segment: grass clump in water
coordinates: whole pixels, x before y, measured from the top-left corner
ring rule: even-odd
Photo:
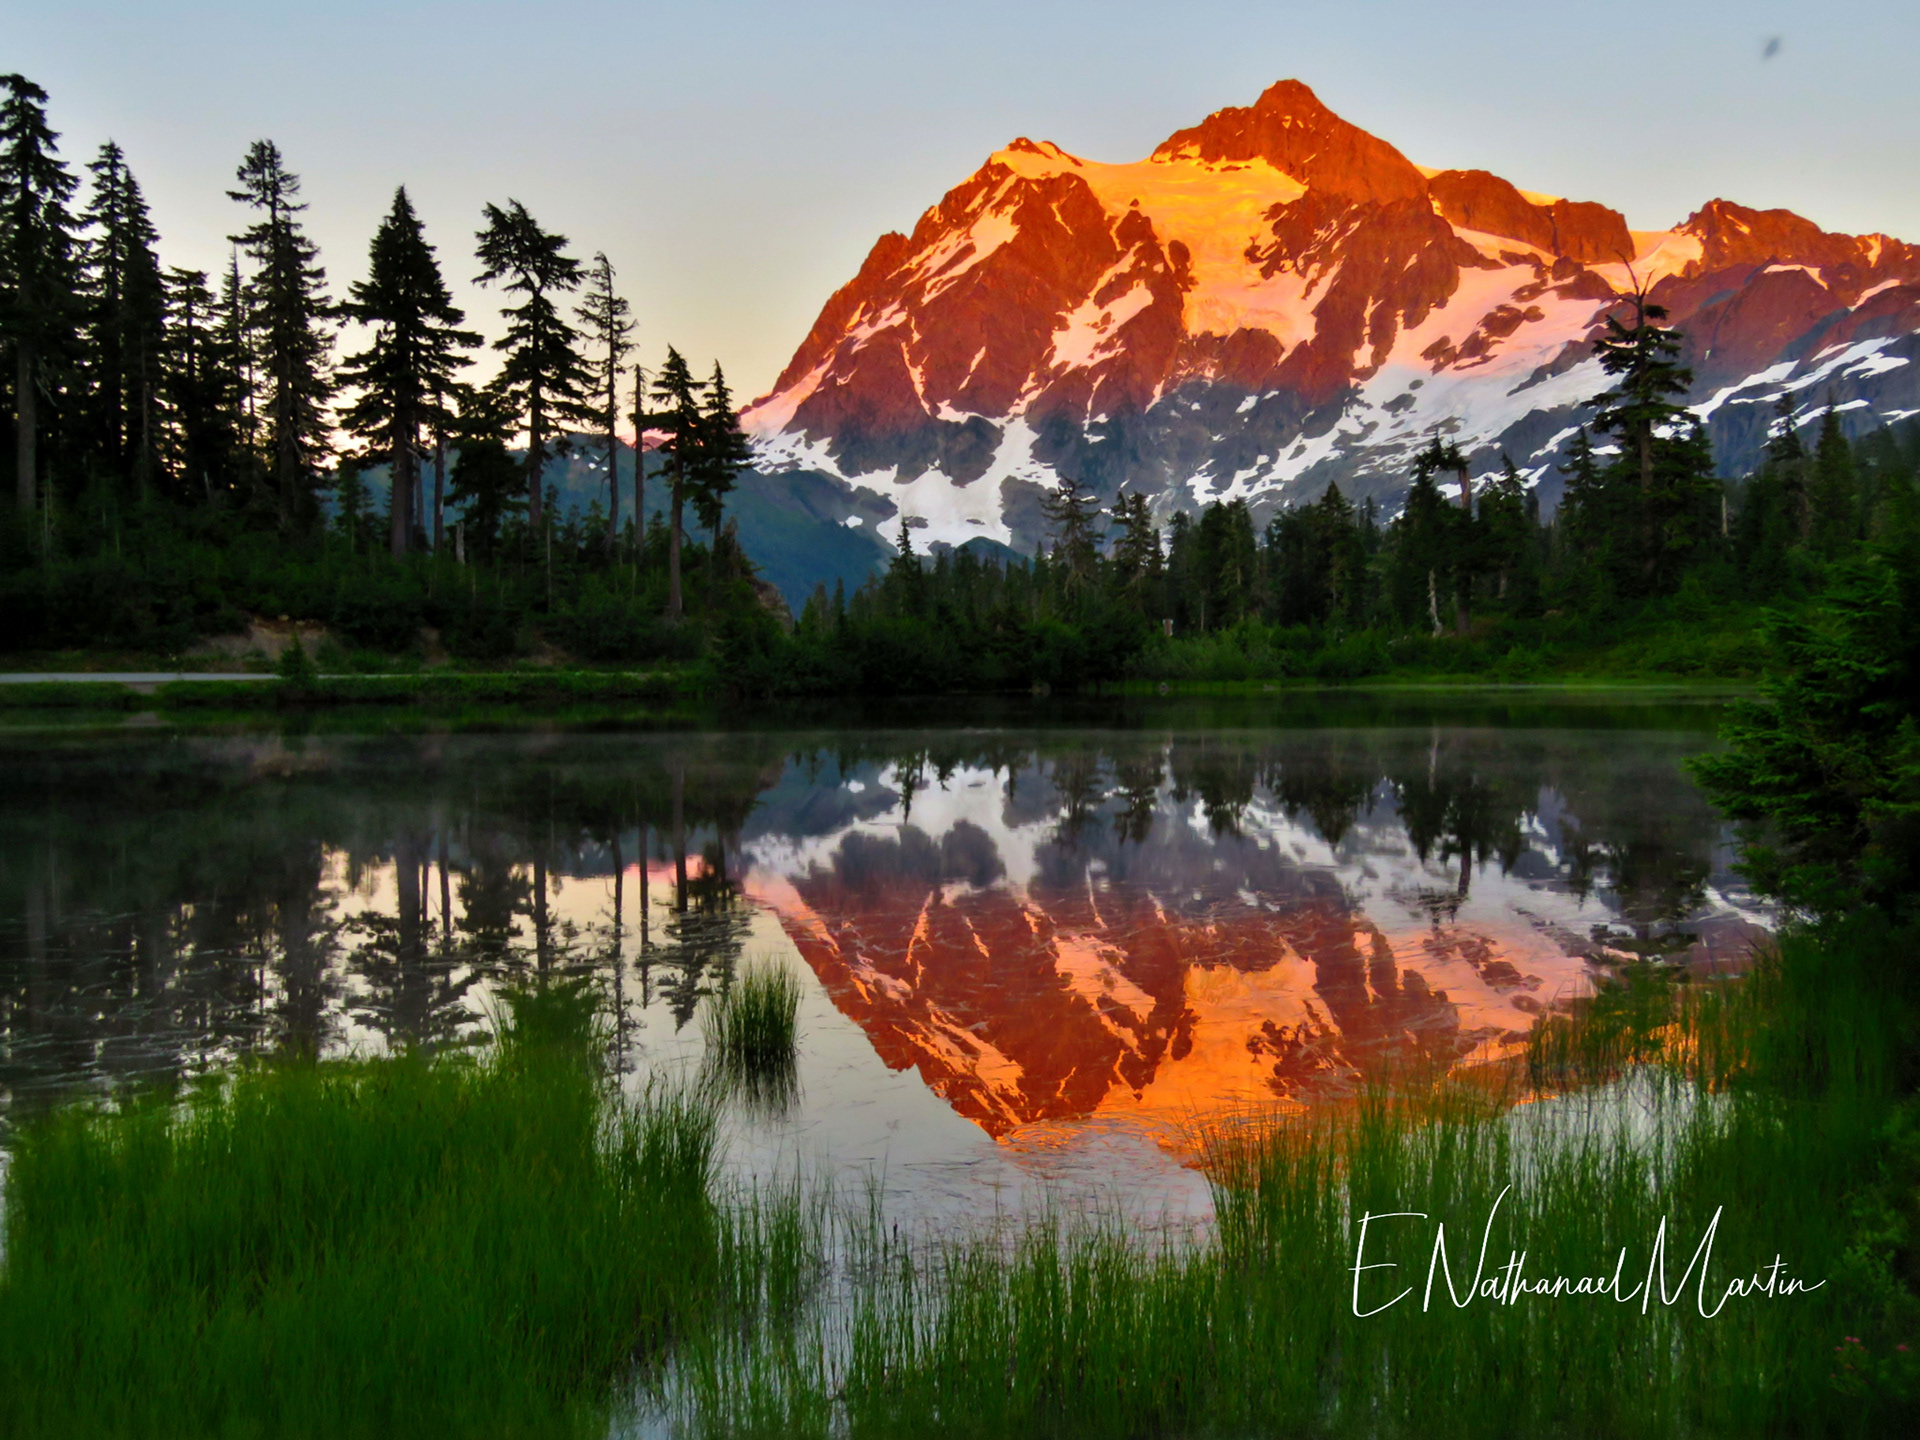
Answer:
[[[151,1096],[112,1110],[73,1107],[23,1129],[6,1183],[5,1273],[0,1276],[0,1434],[312,1436],[589,1433],[604,1426],[614,1385],[725,1292],[724,1221],[709,1199],[715,1124],[710,1108],[673,1092],[625,1105],[602,1084],[595,1061],[593,1003],[582,991],[560,988],[511,1000],[498,1045],[489,1055],[258,1065],[181,1097]]]
[[[780,962],[752,960],[743,967],[730,986],[710,998],[702,1016],[709,1068],[724,1087],[745,1096],[751,1103],[778,1108],[790,1099],[797,1085],[796,1073],[800,982],[791,969]]]

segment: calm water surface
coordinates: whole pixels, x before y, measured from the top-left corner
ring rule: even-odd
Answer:
[[[1379,702],[1324,715],[1131,711],[1111,724],[716,731],[707,733],[15,735],[0,742],[0,1103],[12,1114],[72,1096],[195,1074],[275,1049],[330,1054],[478,1040],[500,984],[540,973],[591,975],[616,1015],[612,1061],[632,1086],[700,1064],[700,1010],[749,957],[784,958],[804,980],[798,1095],[779,1113],[744,1108],[729,1118],[729,1163],[750,1174],[800,1169],[883,1187],[887,1203],[919,1217],[968,1216],[1094,1192],[1132,1213],[1202,1216],[1206,1187],[1181,1161],[1180,1125],[1208,1113],[1335,1100],[1373,1069],[1415,1057],[1471,1063],[1512,1051],[1537,1017],[1586,993],[1619,963],[1650,955],[1700,973],[1737,970],[1763,917],[1729,870],[1730,836],[1683,774],[1682,759],[1712,744],[1712,706],[1419,710]]]

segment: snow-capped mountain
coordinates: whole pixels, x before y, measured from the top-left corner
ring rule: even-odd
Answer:
[[[1686,333],[1697,407],[1729,472],[1753,463],[1782,391],[1805,419],[1833,400],[1854,431],[1920,411],[1920,248],[1886,237],[1830,234],[1792,213],[1712,200],[1671,231],[1635,232],[1609,207],[1526,192],[1485,171],[1430,171],[1326,109],[1304,84],[1289,80],[1172,136],[1142,162],[1115,165],[1076,158],[1050,143],[1016,139],[921,217],[912,235],[883,234],[854,278],[832,296],[771,392],[744,412],[766,475],[813,471],[845,486],[849,525],[869,524],[891,541],[911,516],[924,544],[987,538],[1027,551],[1041,538],[1040,497],[1062,475],[1077,476],[1108,500],[1123,488],[1147,493],[1160,516],[1244,496],[1260,515],[1338,482],[1350,497],[1376,496],[1390,514],[1408,479],[1408,458],[1435,430],[1453,435],[1483,471],[1509,454],[1550,505],[1560,489],[1555,462],[1604,381],[1590,344],[1603,314],[1640,284]]]

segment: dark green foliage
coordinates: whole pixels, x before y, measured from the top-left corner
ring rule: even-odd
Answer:
[[[483,1060],[408,1055],[378,1062],[261,1065],[184,1095],[134,1100],[115,1113],[79,1107],[22,1132],[7,1179],[7,1267],[0,1285],[0,1433],[43,1436],[181,1435],[576,1434],[604,1425],[614,1383],[725,1293],[723,1231],[708,1196],[714,1135],[711,1112],[668,1094],[625,1105],[604,1088],[595,1069],[590,1002],[565,988],[515,997],[498,1052]]]
[[[77,183],[57,154],[57,135],[46,122],[46,91],[15,72],[0,77],[0,202],[0,334],[11,351],[16,429],[16,495],[18,511],[30,514],[39,499],[39,396],[57,387],[57,378],[72,359],[76,323],[75,222],[67,207]]]
[[[618,389],[624,357],[632,351],[630,336],[634,326],[628,302],[614,291],[614,271],[604,252],[597,252],[588,270],[585,297],[575,313],[585,328],[590,354],[589,365],[592,375],[591,395],[596,406],[604,399],[604,409],[596,409],[595,417],[605,434],[608,495],[606,542],[610,555],[619,538],[618,435]]]
[[[697,447],[689,468],[689,496],[701,525],[710,531],[717,543],[726,496],[732,491],[739,475],[753,463],[752,446],[739,426],[739,417],[721,367],[716,360],[713,372],[705,387],[703,411]]]
[[[497,284],[523,299],[503,310],[508,330],[493,347],[506,356],[499,382],[502,394],[511,399],[517,417],[523,417],[529,438],[525,466],[529,525],[537,533],[543,525],[541,481],[553,432],[566,421],[589,422],[595,417],[586,405],[592,377],[578,350],[578,335],[560,314],[555,297],[579,288],[582,278],[580,263],[566,253],[567,237],[544,230],[519,201],[510,199],[505,210],[489,203],[484,208],[485,226],[477,235],[481,272],[475,283]]]
[[[1787,673],[1768,686],[1765,700],[1744,705],[1727,729],[1728,751],[1696,760],[1695,775],[1731,816],[1762,827],[1746,851],[1747,863],[1758,886],[1804,907],[1830,911],[1860,901],[1895,909],[1909,908],[1920,893],[1920,724],[1915,713],[1920,693],[1920,573],[1877,555],[1843,566],[1807,614],[1775,616],[1770,636]]]
[[[260,614],[324,622],[349,646],[473,664],[552,652],[607,665],[707,658],[740,694],[1021,690],[1141,682],[1346,681],[1388,674],[1522,681],[1582,674],[1735,679],[1766,668],[1758,607],[1801,607],[1868,546],[1904,575],[1915,560],[1889,538],[1913,533],[1920,427],[1849,441],[1831,401],[1810,454],[1786,393],[1764,464],[1742,483],[1716,478],[1704,431],[1686,408],[1680,336],[1642,296],[1608,317],[1596,351],[1613,383],[1571,445],[1558,514],[1540,514],[1536,471],[1434,434],[1412,459],[1404,505],[1384,523],[1372,497],[1357,508],[1337,484],[1271,512],[1240,496],[1157,517],[1146,495],[1104,496],[1087,477],[1067,476],[1044,502],[1047,541],[1030,561],[990,541],[926,554],[903,515],[894,552],[873,530],[832,526],[804,486],[735,486],[752,459],[722,370],[701,382],[674,348],[649,385],[636,367],[633,421],[647,451],[633,470],[634,513],[623,522],[615,412],[632,319],[603,254],[587,270],[517,202],[484,208],[479,280],[507,291],[501,374],[485,388],[461,380],[467,334],[403,188],[372,240],[369,273],[336,313],[301,218],[300,183],[268,140],[250,147],[234,195],[256,212],[217,287],[198,271],[161,271],[139,187],[113,144],[102,149],[81,234],[38,87],[12,75],[0,113],[0,305],[15,359],[22,513],[0,526],[0,596],[16,651],[108,645],[171,654]],[[818,596],[786,636],[743,549],[797,507],[832,538],[805,563],[843,569],[851,595]],[[582,513],[552,513],[549,461],[572,448],[574,423],[606,445],[607,490]],[[342,315],[373,331],[343,368],[351,403],[330,414],[329,324]],[[671,488],[666,521],[638,511],[649,465]],[[360,442],[346,466],[321,465],[336,422]],[[585,282],[580,335],[560,307]],[[384,499],[386,544],[372,533]]]
[[[327,404],[334,390],[328,362],[331,338],[327,323],[330,308],[316,246],[307,238],[298,217],[304,210],[299,177],[287,169],[276,145],[270,140],[255,141],[235,174],[241,188],[228,192],[230,198],[258,212],[258,220],[233,240],[257,267],[246,285],[247,315],[243,324],[258,360],[259,407],[266,426],[260,438],[261,458],[271,479],[279,527],[283,533],[311,524],[317,464],[328,448]]]
[[[368,279],[352,284],[347,314],[374,331],[367,349],[345,360],[339,379],[360,393],[341,415],[341,423],[365,443],[364,459],[389,465],[389,547],[396,556],[407,553],[426,517],[414,513],[422,425],[444,431],[451,419],[445,403],[465,362],[462,350],[479,342],[479,335],[459,329],[465,317],[455,305],[403,186],[372,240]]]
[[[83,383],[88,403],[86,431],[92,452],[87,461],[102,476],[130,480],[134,497],[145,498],[152,492],[159,470],[160,414],[166,299],[153,228],[141,190],[117,144],[108,141],[90,166],[92,193],[81,222],[90,231],[83,249],[78,296],[82,317]]]

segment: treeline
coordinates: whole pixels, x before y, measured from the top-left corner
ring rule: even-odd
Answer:
[[[323,622],[339,643],[327,669],[438,645],[460,661],[499,661],[544,650],[592,663],[711,660],[727,686],[750,695],[988,691],[1120,681],[1210,681],[1442,672],[1513,678],[1618,669],[1689,675],[1750,674],[1766,662],[1757,611],[1813,595],[1836,565],[1914,530],[1920,429],[1846,439],[1834,408],[1804,428],[1784,396],[1763,466],[1739,482],[1718,479],[1705,430],[1682,402],[1692,382],[1665,314],[1630,297],[1609,316],[1596,348],[1613,384],[1569,449],[1562,504],[1548,517],[1513,462],[1435,436],[1414,462],[1404,507],[1390,519],[1336,487],[1258,524],[1244,499],[1158,524],[1143,494],[1103,502],[1070,479],[1049,499],[1050,544],[1030,562],[961,550],[918,554],[909,516],[892,566],[852,594],[818,592],[786,635],[726,516],[727,496],[751,456],[722,370],[700,381],[675,349],[651,376],[633,364],[633,320],[605,255],[583,262],[515,200],[481,207],[474,275],[504,299],[495,378],[476,384],[470,371],[478,347],[403,187],[371,240],[365,275],[334,299],[304,222],[299,179],[270,140],[249,147],[229,192],[243,221],[221,276],[167,267],[128,158],[109,140],[80,178],[61,160],[41,89],[0,75],[0,335],[14,363],[0,371],[15,426],[13,507],[0,506],[0,595],[10,651],[113,648],[172,654],[264,615]],[[605,470],[605,486],[584,512],[559,506],[543,477],[569,449]],[[623,422],[659,441],[621,480]]]
[[[304,222],[300,179],[271,140],[249,146],[228,193],[242,219],[221,275],[164,265],[144,195],[119,145],[107,140],[81,177],[61,158],[43,90],[18,74],[0,76],[0,334],[13,362],[1,380],[15,425],[12,513],[0,536],[12,648],[98,643],[170,649],[250,613],[289,611],[335,624],[355,644],[412,646],[422,623],[468,638],[473,653],[504,653],[498,616],[551,628],[579,643],[581,604],[599,616],[585,650],[687,649],[680,623],[750,597],[749,574],[723,524],[726,497],[749,456],[722,369],[700,381],[675,349],[654,375],[632,365],[634,320],[603,252],[584,263],[518,201],[483,205],[475,241],[476,282],[503,295],[498,373],[483,385],[469,377],[477,346],[403,186],[371,240],[365,274],[336,299]],[[543,479],[550,459],[574,446],[603,455],[607,484],[586,515],[558,515]],[[630,510],[623,516],[618,431],[623,423],[659,437],[668,520],[648,535],[644,463],[634,467]],[[687,507],[708,534],[704,549],[687,540]],[[385,503],[375,500],[368,471],[387,476]],[[696,564],[708,583],[685,583]]]
[[[1370,500],[1355,507],[1336,486],[1257,527],[1246,500],[1222,502],[1156,527],[1144,495],[1123,494],[1107,508],[1070,479],[1047,502],[1052,547],[1033,561],[1004,564],[966,548],[928,558],[913,552],[911,519],[891,569],[852,595],[815,593],[791,643],[736,658],[736,671],[761,690],[846,691],[997,689],[1116,680],[1352,679],[1394,671],[1471,672],[1517,678],[1595,667],[1688,674],[1752,673],[1767,659],[1759,610],[1813,597],[1839,564],[1861,554],[1910,554],[1919,526],[1920,425],[1848,440],[1830,403],[1806,436],[1783,395],[1762,467],[1741,481],[1719,480],[1704,427],[1681,403],[1693,377],[1677,360],[1682,338],[1659,307],[1630,299],[1608,320],[1597,351],[1613,383],[1569,448],[1562,505],[1548,518],[1510,458],[1468,454],[1437,436],[1416,456],[1404,509],[1386,524]]]

